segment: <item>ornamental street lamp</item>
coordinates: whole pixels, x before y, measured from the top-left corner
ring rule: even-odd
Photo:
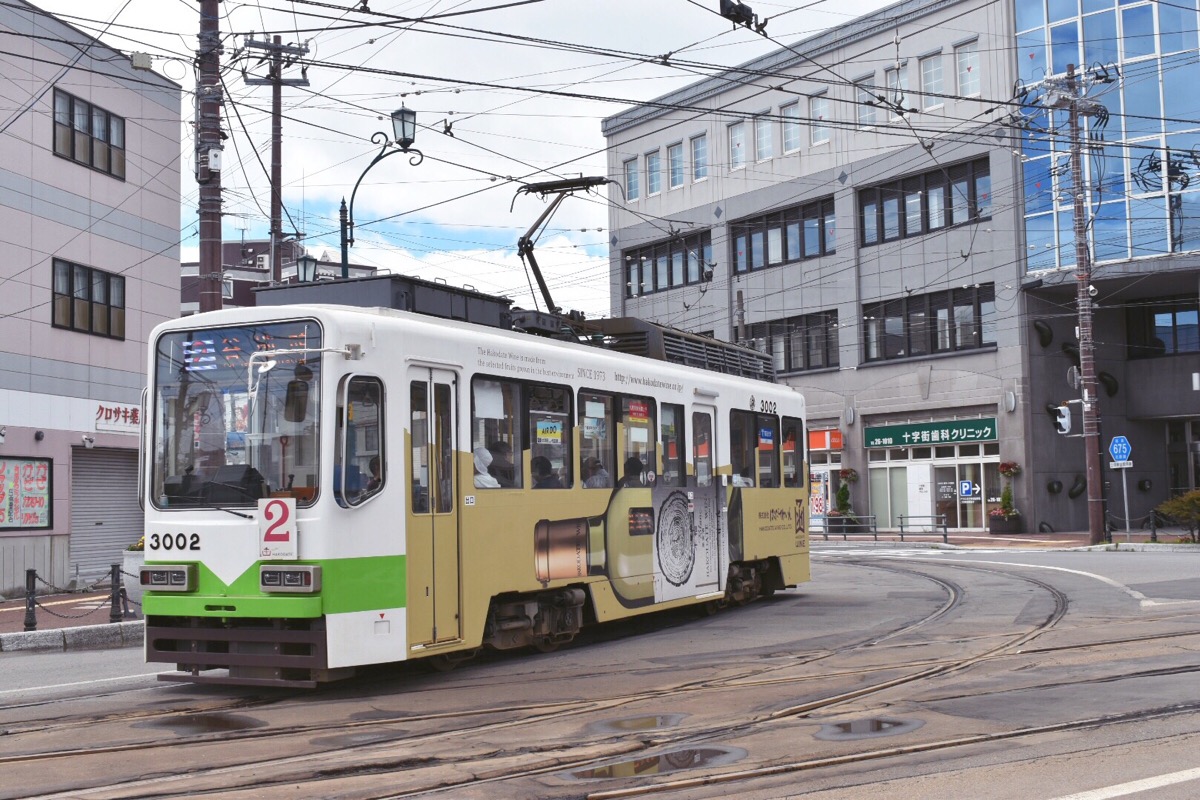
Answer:
[[[340,208],[341,246],[341,257],[342,279],[348,278],[349,267],[348,262],[349,248],[354,242],[353,234],[354,222],[353,210],[357,189],[368,172],[381,160],[397,153],[411,153],[409,165],[418,166],[424,159],[423,152],[411,147],[415,140],[416,126],[415,122],[416,112],[403,107],[391,114],[393,128],[394,140],[381,130],[371,135],[371,142],[382,145],[380,151],[359,177],[353,188],[348,209],[344,196]]]
[[[314,282],[316,279],[317,268],[319,261],[316,257],[306,253],[298,258],[296,262],[297,266],[297,278],[298,282]]]

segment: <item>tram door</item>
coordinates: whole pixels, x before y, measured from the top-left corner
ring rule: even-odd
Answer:
[[[725,494],[716,470],[720,464],[718,448],[717,414],[715,406],[693,405],[691,424],[693,474],[688,485],[692,487],[694,514],[698,537],[702,540],[710,538],[715,540],[717,559],[718,590],[724,590],[729,568],[729,525],[724,518]]]
[[[409,430],[411,445],[409,464],[410,507],[407,526],[408,626],[410,644],[421,645],[460,639],[459,520],[456,504],[455,469],[458,379],[455,373],[439,368],[414,367],[409,370],[410,417]]]

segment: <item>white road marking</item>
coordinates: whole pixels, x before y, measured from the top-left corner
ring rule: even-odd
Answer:
[[[158,674],[159,670],[153,672],[128,675],[108,678],[32,687],[26,687],[18,689],[6,690],[0,690],[0,695],[55,689],[74,687],[145,677],[154,676]]]
[[[1077,793],[1053,799],[1055,800],[1105,800],[1153,790],[1172,785],[1200,779],[1200,768],[1191,769],[1111,786],[1099,789]]]

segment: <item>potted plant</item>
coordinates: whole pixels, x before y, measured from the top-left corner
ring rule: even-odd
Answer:
[[[1005,483],[1000,500],[1000,505],[989,512],[988,525],[990,534],[1010,534],[1023,532],[1024,528],[1020,513],[1015,507],[1013,501],[1012,478],[1021,473],[1021,466],[1015,462],[1002,462],[999,466],[999,472],[1005,479]]]
[[[827,526],[830,533],[842,533],[853,532],[858,522],[852,511],[850,496],[850,485],[858,480],[858,473],[852,468],[843,468],[838,472],[841,482],[835,496],[835,503],[834,507],[827,516]]]
[[[132,601],[140,603],[142,598],[142,588],[140,582],[140,569],[144,562],[145,536],[143,535],[138,541],[132,544],[123,551],[122,576],[122,584],[127,597]]]

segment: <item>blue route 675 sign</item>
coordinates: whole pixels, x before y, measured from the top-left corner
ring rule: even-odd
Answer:
[[[1110,455],[1114,461],[1122,462],[1130,460],[1132,448],[1126,436],[1115,436],[1110,443],[1109,451]]]

